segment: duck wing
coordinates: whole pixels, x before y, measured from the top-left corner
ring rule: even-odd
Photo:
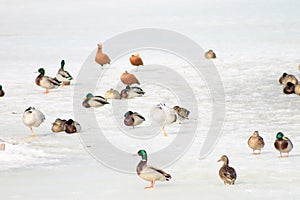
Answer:
[[[160,169],[154,168],[156,167],[148,166],[147,165],[148,168],[164,176],[166,178],[164,179],[168,181],[172,178],[171,175]]]

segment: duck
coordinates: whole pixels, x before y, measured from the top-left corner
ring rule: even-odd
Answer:
[[[38,110],[33,107],[29,107],[24,111],[23,118],[23,123],[30,128],[31,133],[31,137],[35,137],[36,136],[33,130],[33,127],[38,127],[44,122],[45,118],[44,114],[40,111]]]
[[[300,85],[299,84],[295,84],[297,85],[294,85],[294,92],[295,94],[300,95]]]
[[[86,97],[82,104],[83,106],[83,107],[87,108],[94,107],[94,108],[96,107],[100,107],[106,105],[104,104],[108,104],[110,103],[106,101],[106,99],[101,96],[93,96],[93,94],[92,93],[88,93],[86,96]]]
[[[253,151],[253,153],[254,155],[261,154],[261,150],[264,146],[265,145],[264,140],[261,136],[260,136],[258,131],[254,131],[253,135],[248,139],[248,145]],[[260,151],[258,153],[254,152],[256,151]]]
[[[52,123],[52,129],[51,127],[52,132],[60,132],[65,131],[65,124],[67,120],[58,118],[53,122],[55,123]]]
[[[77,122],[71,119],[70,118],[67,122],[66,120],[65,127],[65,132],[69,134],[76,133],[80,132],[81,130],[81,125]]]
[[[56,75],[56,79],[62,83],[62,87],[66,85],[70,85],[70,82],[73,78],[68,71],[64,70],[65,62],[63,59],[61,62],[61,66]]]
[[[36,85],[40,86],[41,87],[46,89],[47,90],[43,93],[47,94],[49,93],[49,89],[55,89],[59,87],[60,86],[60,82],[56,79],[46,76],[45,77],[45,72],[44,68],[40,68],[38,71],[40,74],[36,77],[35,81]]]
[[[137,66],[137,70],[139,66],[144,64],[143,63],[143,62],[139,55],[139,53],[135,53],[137,54],[131,55],[131,56],[129,60],[130,60],[130,62],[133,66]]]
[[[112,88],[105,93],[105,98],[108,99],[121,99],[121,97],[120,93],[116,90],[115,90]]]
[[[121,94],[121,98],[126,99],[130,99],[136,97],[140,97],[144,95],[145,93],[142,89],[142,88],[134,86],[135,87],[126,86],[126,88],[122,90],[120,96]]]
[[[287,154],[286,157],[289,157],[289,152],[293,149],[293,145],[290,139],[284,136],[285,135],[281,132],[278,132],[276,136],[276,139],[274,143],[275,148],[280,152],[280,157],[284,157],[282,155],[282,153],[286,153]]]
[[[5,93],[3,89],[1,84],[0,87],[0,97],[2,97],[6,94]]]
[[[169,125],[177,121],[177,116],[174,110],[174,109],[171,108],[167,106],[166,105],[165,103],[161,103],[152,108],[152,110],[151,115],[152,119],[162,127],[163,132],[164,136],[168,136],[167,132],[165,130],[165,126]]]
[[[208,50],[205,54],[205,58],[208,59],[215,59],[216,58],[216,54],[212,51],[214,50],[209,49],[211,50]]]
[[[145,118],[140,114],[136,112],[129,111],[124,114],[125,119],[124,120],[124,124],[127,126],[132,126],[134,129],[134,127],[139,125],[143,123],[145,120]]]
[[[286,94],[293,94],[294,93],[295,85],[291,82],[287,82],[287,83],[283,89],[283,92]]]
[[[180,123],[186,119],[188,120],[189,118],[190,111],[185,108],[183,108],[179,106],[175,106],[172,108],[176,111],[178,118],[179,123]]]
[[[145,150],[139,150],[138,153],[134,154],[134,156],[139,156],[141,157],[141,161],[138,164],[136,168],[137,175],[144,180],[151,182],[151,185],[144,188],[146,189],[153,188],[155,184],[156,181],[170,181],[172,177],[171,175],[160,169],[147,165],[147,154]]]
[[[237,174],[234,168],[229,166],[229,160],[227,156],[226,155],[222,155],[218,162],[224,162],[223,166],[220,168],[219,173],[220,178],[222,179],[225,185],[227,184],[234,185],[237,178]]]
[[[128,73],[128,71],[126,71],[121,75],[120,79],[123,84],[127,85],[131,85],[136,84],[140,85],[140,83],[134,74]]]
[[[287,85],[288,82],[290,82],[296,85],[297,83],[298,85],[298,81],[297,79],[294,75],[290,74],[288,74],[285,72],[284,72],[279,79],[279,83],[282,85]]]
[[[95,62],[102,66],[102,67],[107,64],[110,64],[111,61],[108,55],[104,54],[102,51],[102,43],[98,43],[97,45],[98,47],[97,52],[95,58]]]

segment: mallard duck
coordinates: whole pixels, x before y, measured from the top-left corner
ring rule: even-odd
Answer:
[[[40,73],[35,80],[36,85],[40,86],[41,87],[46,89],[45,94],[49,93],[49,89],[54,89],[59,87],[60,86],[60,82],[56,79],[50,78],[52,77],[45,76],[45,70],[42,68],[41,68],[37,71]]]
[[[33,107],[30,107],[24,111],[23,118],[23,123],[30,128],[31,132],[31,137],[34,137],[35,135],[35,134],[32,127],[39,127],[41,123],[45,120],[45,117],[42,112],[41,112]]]
[[[137,154],[134,154],[134,156],[141,156],[142,160],[139,163],[136,168],[136,173],[137,171],[138,176],[144,180],[151,182],[151,185],[147,187],[145,187],[145,189],[152,188],[154,187],[155,181],[168,181],[172,178],[171,175],[165,172],[164,171],[151,166],[147,165],[147,154],[145,150],[139,150]]]
[[[284,136],[285,135],[281,132],[278,132],[276,136],[276,139],[274,143],[275,148],[280,152],[280,157],[282,157],[282,153],[287,153],[287,156],[285,157],[289,157],[289,152],[293,149],[293,145],[290,139]]]
[[[279,79],[279,83],[283,85],[287,85],[288,82],[290,82],[296,85],[297,83],[298,85],[298,81],[297,79],[294,75],[290,74],[288,74],[284,72],[280,78]]]
[[[58,81],[62,82],[62,88],[65,85],[70,85],[70,81],[74,78],[69,74],[69,72],[64,70],[65,61],[63,59],[61,62],[61,66],[57,73],[56,78]]]
[[[167,136],[167,134],[165,130],[165,126],[172,124],[172,123],[176,122],[177,118],[177,116],[174,110],[174,109],[171,108],[167,106],[163,103],[161,103],[157,105],[152,109],[151,115],[152,119],[160,125],[162,126],[162,131],[163,129],[164,136]]]
[[[295,85],[291,82],[287,82],[287,83],[284,88],[283,91],[285,94],[293,94],[294,92]]]
[[[139,85],[140,83],[136,77],[134,77],[136,76],[132,74],[127,72],[126,70],[121,76],[120,79],[123,84],[128,85],[137,84]]]
[[[179,123],[180,123],[186,119],[190,119],[187,117],[189,117],[190,111],[184,108],[182,108],[178,106],[174,106],[173,109],[177,112]]]
[[[108,104],[110,103],[106,101],[106,99],[101,96],[92,96],[94,95],[90,93],[89,92],[86,96],[85,100],[83,101],[82,105],[87,108],[94,107],[100,107],[106,105],[104,104]]]
[[[140,114],[136,112],[129,111],[124,114],[125,119],[124,120],[124,124],[127,126],[132,126],[133,128],[138,125],[142,124],[145,120],[145,118]]]
[[[112,88],[105,93],[105,98],[108,99],[121,99],[121,97],[120,93],[116,90],[115,90]]]
[[[0,87],[0,97],[2,97],[6,94],[5,93],[3,89],[1,84]]]
[[[227,156],[225,155],[224,155],[217,161],[220,162],[224,162],[223,166],[220,168],[219,173],[220,178],[223,180],[225,185],[227,184],[234,185],[235,181],[237,177],[237,176],[236,172],[234,168],[229,166],[229,160]]]
[[[216,58],[216,54],[212,51],[214,50],[210,50],[205,53],[205,58],[210,59],[215,59]]]
[[[72,119],[68,119],[70,120],[66,121],[65,126],[65,132],[69,134],[76,133],[80,132],[81,130],[81,125],[77,122],[72,120]]]
[[[138,66],[137,67],[141,65],[143,65],[143,61],[142,60],[139,56],[139,53],[134,54],[136,55],[131,55],[130,59],[129,59],[131,64],[134,66]]]
[[[52,132],[61,132],[65,130],[65,126],[66,120],[58,118],[57,118],[53,124],[52,125],[52,129],[51,127]]]
[[[107,56],[109,55],[104,54],[102,51],[102,44],[100,43],[98,43],[98,49],[96,55],[95,60],[98,64],[102,66],[106,64],[110,64],[111,61],[109,57]]]
[[[139,87],[134,87],[126,86],[126,88],[121,91],[121,98],[128,99],[130,99],[136,97],[140,97],[144,95],[146,93]]]
[[[253,154],[261,154],[261,150],[264,146],[265,144],[263,138],[259,135],[258,131],[255,131],[252,136],[248,139],[248,143],[249,147],[253,150]],[[255,153],[255,151],[260,151],[257,153]]]

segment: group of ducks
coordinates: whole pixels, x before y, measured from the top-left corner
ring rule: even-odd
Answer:
[[[153,188],[156,181],[168,181],[172,178],[171,175],[160,169],[147,165],[147,154],[145,150],[139,150],[137,154],[133,154],[136,156],[140,156],[141,160],[136,167],[136,171],[139,177],[140,177],[144,180],[151,182],[151,185],[144,188]],[[229,159],[226,155],[222,155],[220,159],[216,162],[223,162],[222,166],[219,170],[219,175],[224,184],[234,185],[237,178],[237,174],[235,169],[229,165]],[[274,147],[280,152],[280,157],[282,157],[282,154],[285,153],[287,158],[289,156],[289,152],[293,149],[293,145],[290,139],[284,136],[283,132],[277,132],[276,139],[274,143]],[[264,139],[259,135],[258,131],[255,131],[252,136],[248,139],[248,143],[249,147],[253,150],[253,154],[256,155],[261,154],[261,149],[265,146]]]

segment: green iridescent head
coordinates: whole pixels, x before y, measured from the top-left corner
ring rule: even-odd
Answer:
[[[94,96],[93,95],[92,93],[88,93],[86,96],[87,99],[90,99]]]
[[[64,69],[65,61],[63,59],[61,62],[61,69]]]
[[[139,150],[138,153],[138,155],[142,157],[143,160],[147,160],[147,154],[145,150]]]
[[[284,135],[283,134],[282,132],[278,132],[276,136],[277,139],[282,139]]]
[[[41,74],[44,75],[45,73],[45,72],[44,68],[41,68],[37,71]]]

